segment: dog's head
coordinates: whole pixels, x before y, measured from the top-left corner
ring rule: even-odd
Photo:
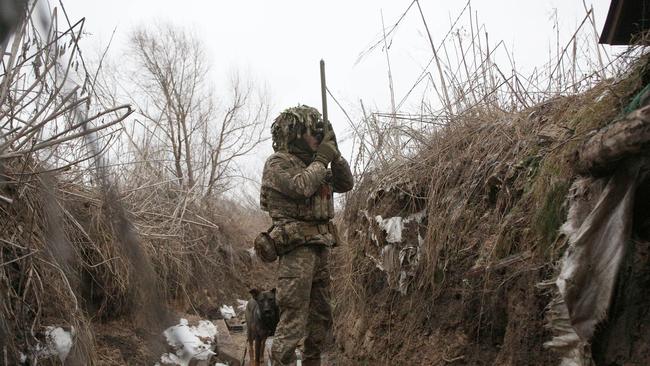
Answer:
[[[250,293],[255,301],[257,302],[261,315],[262,319],[271,321],[277,318],[279,314],[278,307],[276,301],[276,289],[274,288],[269,291],[261,291],[255,288],[250,290]]]

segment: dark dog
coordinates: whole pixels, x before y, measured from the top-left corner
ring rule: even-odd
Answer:
[[[279,310],[276,301],[276,288],[269,291],[260,291],[256,289],[249,290],[253,298],[247,303],[245,317],[247,325],[247,338],[251,361],[251,365],[256,366],[260,366],[263,361],[265,344],[267,337],[274,335],[277,324],[279,320]]]

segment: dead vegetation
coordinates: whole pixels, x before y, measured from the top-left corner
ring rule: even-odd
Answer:
[[[248,89],[236,89],[233,102],[221,120],[216,114],[194,113],[196,106],[182,98],[187,90],[177,90],[178,107],[186,115],[166,114],[152,126],[138,121],[145,132],[127,128],[142,111],[117,103],[100,87],[100,70],[90,70],[79,50],[79,39],[83,33],[84,20],[71,24],[63,7],[56,7],[52,15],[30,3],[27,17],[16,29],[1,60],[0,93],[0,364],[17,364],[22,357],[33,363],[58,364],[56,354],[48,353],[48,327],[59,327],[71,333],[74,342],[65,364],[93,365],[156,362],[161,330],[175,322],[174,311],[218,317],[218,305],[245,297],[253,275],[250,268],[254,259],[246,249],[250,233],[267,222],[251,210],[222,196],[236,171],[233,160],[247,152],[262,139],[251,140],[265,124],[265,103],[249,108]],[[108,343],[102,329],[112,329],[112,322],[131,325],[127,347],[120,347],[117,340]],[[167,143],[155,143],[167,126],[177,132],[186,124],[188,137],[193,133],[200,134],[194,144],[187,137]],[[180,175],[172,166],[188,163],[211,174],[192,176],[192,165],[184,165]],[[211,151],[194,149],[195,145],[209,147]],[[164,75],[173,81],[175,69]],[[182,141],[182,146],[172,146],[174,141]],[[256,282],[265,274],[255,273]],[[97,336],[102,344],[98,349]]]
[[[502,69],[495,57],[509,54],[503,43],[491,43],[468,2],[438,46],[426,30],[433,55],[407,95],[394,99],[390,113],[368,112],[362,104],[363,122],[355,126],[357,189],[347,196],[343,222],[348,243],[336,252],[335,308],[339,349],[344,363],[475,364],[512,365],[555,364],[557,358],[541,347],[550,337],[543,314],[552,294],[540,284],[554,277],[554,263],[564,248],[556,233],[565,216],[564,200],[572,179],[582,168],[574,166],[576,151],[592,132],[614,120],[648,81],[647,58],[634,49],[613,59],[586,39],[593,39],[593,14],[589,8],[578,29],[546,65],[527,75]],[[2,60],[0,103],[0,342],[3,364],[17,363],[21,356],[44,359],[35,349],[44,345],[48,325],[73,331],[75,341],[68,364],[115,364],[148,362],[160,353],[139,343],[154,343],[169,316],[167,308],[211,316],[215,306],[238,294],[243,298],[253,274],[247,269],[254,259],[244,248],[253,227],[263,228],[266,220],[219,195],[229,187],[233,159],[255,147],[266,115],[264,102],[245,110],[252,90],[236,88],[221,114],[185,95],[171,69],[188,67],[201,74],[201,65],[147,63],[147,51],[160,52],[150,34],[136,33],[144,66],[153,71],[143,89],[156,87],[159,93],[136,110],[117,102],[97,73],[89,70],[77,47],[85,22],[70,24],[65,14],[55,13],[45,27],[31,16],[17,29]],[[399,112],[416,89],[431,97],[423,99],[416,114]],[[420,3],[416,0],[407,9],[426,25]],[[386,45],[402,18],[370,48]],[[468,33],[462,34],[455,25],[469,17]],[[122,123],[137,115],[134,125]],[[192,139],[202,148],[193,150]]]
[[[433,53],[432,61],[439,79],[424,71],[436,94],[422,104],[421,114],[374,113],[367,116],[355,132],[359,148],[356,169],[360,182],[347,198],[344,215],[347,243],[337,255],[336,314],[338,347],[349,364],[393,362],[434,365],[450,364],[495,365],[557,364],[558,357],[541,346],[552,335],[545,327],[544,313],[551,296],[549,288],[537,285],[555,277],[555,264],[565,247],[557,231],[566,216],[565,197],[576,174],[576,153],[592,132],[616,119],[648,81],[647,59],[634,48],[609,61],[599,47],[582,40],[594,37],[592,12],[588,8],[583,23],[552,61],[529,76],[520,75],[513,66],[512,75],[506,76],[492,60],[503,43],[489,44],[484,31],[471,17],[472,31],[468,40],[454,36],[456,23]],[[460,58],[447,63],[439,56],[451,48]],[[393,222],[400,224],[400,240],[395,240]],[[425,214],[421,221],[407,220],[420,212]],[[575,67],[582,62],[596,62],[590,66]],[[581,61],[579,54],[589,55]],[[419,8],[417,0],[410,5]],[[470,6],[469,1],[460,18]]]

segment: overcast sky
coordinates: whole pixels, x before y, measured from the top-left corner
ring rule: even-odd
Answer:
[[[380,48],[355,64],[358,57],[381,33],[383,16],[386,27],[394,24],[412,0],[325,1],[297,0],[182,1],[160,0],[117,0],[109,1],[63,0],[67,11],[73,20],[86,16],[86,35],[82,46],[87,57],[94,57],[106,46],[115,28],[115,37],[109,53],[114,60],[121,56],[129,33],[134,27],[160,21],[168,21],[195,31],[207,47],[215,84],[224,85],[231,71],[237,71],[267,85],[272,95],[274,116],[287,107],[302,103],[320,108],[319,59],[325,58],[329,88],[353,116],[359,116],[359,98],[368,107],[389,110],[390,98],[386,69],[386,56]],[[566,43],[586,13],[582,0],[473,0],[471,6],[478,15],[478,22],[488,28],[490,44],[502,39],[514,55],[518,69],[526,71],[547,61],[549,45],[555,45],[556,31],[553,27],[556,11],[559,24],[560,44]],[[390,53],[396,100],[402,98],[431,56],[429,42],[416,9],[411,10],[392,39]],[[421,0],[421,5],[435,43],[440,41],[466,2],[458,0]],[[585,0],[587,7],[593,5],[598,31],[602,29],[609,5],[609,0]],[[330,118],[341,136],[347,127],[344,116],[330,99]],[[267,146],[259,159],[272,149]]]

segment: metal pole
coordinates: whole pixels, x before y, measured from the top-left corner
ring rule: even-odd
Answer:
[[[322,107],[322,113],[324,122],[326,130],[329,126],[327,107],[327,91],[325,75],[325,64],[323,58],[320,61],[320,71],[321,85]]]

